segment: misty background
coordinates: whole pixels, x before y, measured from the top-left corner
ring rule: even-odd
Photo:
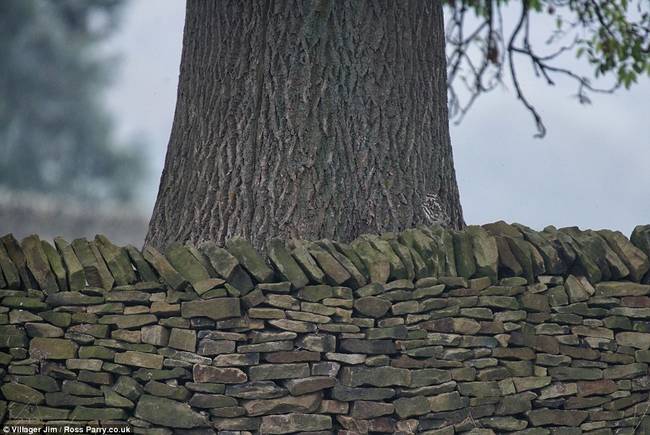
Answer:
[[[174,112],[182,41],[185,1],[176,0],[148,0],[65,2],[78,7],[63,13],[50,10],[52,1],[5,0],[0,5],[0,50],[14,50],[5,42],[14,37],[20,54],[17,66],[0,65],[0,163],[0,233],[13,232],[18,238],[34,232],[45,238],[61,235],[69,239],[103,233],[118,243],[142,243],[157,191]],[[543,117],[549,132],[543,140],[533,138],[536,128],[506,79],[505,86],[479,98],[460,125],[450,124],[457,178],[467,224],[480,224],[502,219],[541,229],[546,225],[617,229],[629,236],[635,225],[650,223],[650,119],[649,115],[650,81],[645,76],[628,91],[621,89],[613,95],[592,95],[592,105],[580,105],[575,98],[576,83],[561,79],[551,88],[522,63],[519,78],[528,97]],[[90,5],[102,3],[108,10],[95,10],[88,26],[78,26]],[[591,74],[590,67],[568,58],[569,65],[581,74]],[[38,64],[46,55],[56,56],[53,68],[41,68]],[[552,23],[543,23],[538,30],[541,41],[550,34]],[[8,8],[20,4],[18,11],[9,24]],[[66,119],[74,119],[73,128],[62,129]],[[34,159],[45,163],[37,168],[29,166]],[[517,12],[507,8],[506,21]],[[33,129],[34,122],[44,126],[44,131]]]

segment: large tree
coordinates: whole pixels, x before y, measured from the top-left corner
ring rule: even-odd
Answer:
[[[638,47],[622,52],[615,35],[628,30],[615,9],[600,1],[523,0],[522,16],[506,44],[497,14],[506,0],[465,1],[407,0],[254,0],[188,0],[176,110],[159,192],[145,243],[161,247],[173,242],[213,240],[220,242],[235,235],[244,236],[261,249],[270,237],[349,240],[364,232],[394,231],[421,224],[439,223],[455,229],[464,226],[448,130],[446,40],[450,45],[450,79],[462,78],[469,86],[470,102],[501,78],[504,53],[511,59],[516,54],[529,56],[546,78],[559,71],[549,63],[554,57],[540,56],[530,47],[528,19],[531,13],[558,4],[580,17],[577,27],[607,28],[611,34],[579,41],[596,64],[600,53],[610,54],[600,66],[604,73],[630,59],[648,59]],[[462,31],[466,12],[473,11],[478,19],[479,28],[468,35]],[[481,60],[477,68],[468,57],[471,43],[478,47]],[[452,20],[446,35],[443,20],[443,2],[450,7]],[[629,38],[640,35],[640,46],[648,40],[643,28],[625,33]],[[537,115],[515,80],[518,97]],[[595,88],[577,75],[582,90]],[[458,94],[452,91],[452,107],[459,107]],[[630,40],[622,40],[621,47],[632,47]],[[602,40],[611,41],[603,52]],[[626,68],[619,81],[625,83]]]

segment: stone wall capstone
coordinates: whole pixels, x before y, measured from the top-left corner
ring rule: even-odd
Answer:
[[[34,235],[19,241],[10,234],[0,238],[0,418],[4,424],[45,424],[50,425],[125,424],[138,434],[361,434],[380,433],[444,435],[457,434],[597,435],[650,434],[650,261],[650,225],[637,226],[629,239],[617,231],[548,227],[538,232],[522,225],[497,222],[453,232],[439,227],[420,227],[395,234],[365,235],[349,243],[271,240],[265,253],[256,252],[246,240],[234,238],[221,247],[209,242],[199,246],[174,244],[163,253],[153,248],[118,247],[106,238],[46,241]]]

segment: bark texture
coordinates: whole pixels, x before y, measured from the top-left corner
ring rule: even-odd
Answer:
[[[174,242],[214,240],[218,242],[239,234],[261,249],[271,237],[349,240],[365,232],[395,231],[436,220],[455,229],[463,225],[448,128],[443,16],[441,2],[418,0],[383,1],[371,0],[188,0],[176,112],[157,199],[145,244],[162,247]]]

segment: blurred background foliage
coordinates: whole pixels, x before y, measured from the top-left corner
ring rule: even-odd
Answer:
[[[1,0],[0,8],[0,187],[11,192],[37,192],[52,197],[63,196],[76,200],[127,203],[137,199],[146,168],[143,142],[136,138],[121,144],[115,137],[112,119],[104,105],[104,94],[119,60],[101,50],[101,44],[116,31],[124,0],[65,0],[49,1]]]

